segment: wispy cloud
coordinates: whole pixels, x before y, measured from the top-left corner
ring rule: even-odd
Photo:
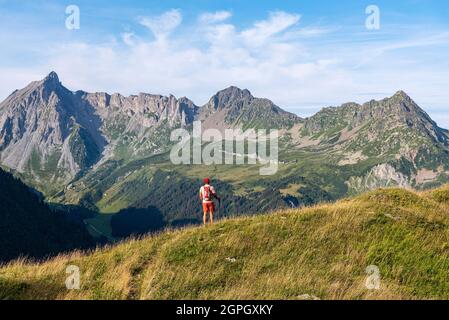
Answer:
[[[164,39],[175,29],[181,24],[182,20],[182,16],[180,10],[176,9],[168,11],[159,16],[149,17],[142,17],[139,19],[139,23],[144,26],[148,28],[154,35],[158,40]]]
[[[222,22],[229,19],[231,16],[232,18],[232,13],[229,11],[217,11],[215,12],[209,12],[201,14],[198,19],[201,23],[205,23],[208,24]]]
[[[420,36],[416,38],[410,39],[403,41],[398,41],[398,42],[379,47],[374,50],[381,54],[389,51],[414,48],[425,47],[442,44],[449,44],[449,32],[445,31],[434,34],[430,35],[432,36],[426,35]]]
[[[308,38],[321,37],[337,31],[339,29],[335,27],[324,27],[308,26],[310,27],[297,28],[293,30],[286,32],[283,38],[286,40],[292,40],[300,38]]]
[[[120,36],[125,48],[119,42],[97,44],[79,43],[59,44],[49,54],[47,64],[61,73],[61,78],[73,87],[91,90],[121,91],[125,93],[140,91],[149,91],[167,94],[189,95],[198,103],[205,102],[210,94],[228,85],[237,85],[250,88],[261,96],[275,97],[290,91],[290,96],[296,95],[297,80],[302,81],[311,76],[317,79],[321,76],[328,77],[336,61],[330,59],[304,60],[304,49],[300,43],[283,38],[284,33],[299,23],[300,15],[278,11],[269,13],[266,19],[257,21],[250,27],[240,30],[235,25],[227,23],[223,12],[203,14],[197,18],[203,22],[206,16],[211,23],[198,25],[191,31],[195,34],[190,37],[179,36],[173,32],[182,20],[182,13],[178,10],[171,10],[155,17],[140,18],[139,22],[149,28],[155,34],[155,41],[131,31],[123,32]],[[197,46],[198,41],[202,42],[204,46]],[[195,42],[190,41],[195,37]]]
[[[171,9],[157,16],[131,17],[127,23],[110,38],[104,38],[99,41],[73,41],[71,37],[51,39],[33,46],[33,55],[38,63],[25,65],[18,63],[5,66],[5,58],[0,63],[0,93],[4,98],[15,89],[23,86],[28,82],[42,77],[51,70],[57,71],[65,85],[72,89],[82,89],[90,91],[120,92],[126,94],[141,92],[187,96],[199,104],[206,102],[213,93],[227,86],[232,85],[248,88],[257,96],[270,98],[276,103],[301,115],[331,104],[337,105],[350,100],[361,102],[374,98],[382,98],[400,89],[405,90],[427,109],[440,110],[449,99],[447,91],[447,80],[449,76],[449,59],[443,59],[447,54],[449,34],[443,30],[434,29],[411,33],[404,32],[390,37],[387,29],[377,34],[367,32],[360,28],[350,29],[329,24],[306,24],[300,13],[283,11],[267,12],[266,17],[240,25],[229,11],[201,12],[192,18],[178,9]],[[22,46],[23,38],[7,53],[1,52],[0,57],[9,57]]]
[[[282,11],[271,12],[267,20],[260,21],[255,23],[254,27],[243,31],[242,34],[243,38],[249,43],[259,45],[264,43],[268,38],[280,33],[281,32],[298,23],[300,19],[300,15],[296,14],[287,13]]]

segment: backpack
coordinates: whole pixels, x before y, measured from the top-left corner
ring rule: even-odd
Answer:
[[[210,186],[203,186],[203,200],[209,201],[210,199],[211,201],[211,193]]]

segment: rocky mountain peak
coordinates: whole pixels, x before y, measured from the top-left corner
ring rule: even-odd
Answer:
[[[207,106],[212,108],[216,110],[226,109],[236,107],[237,105],[241,106],[243,102],[250,102],[255,98],[251,94],[249,90],[245,89],[241,89],[234,86],[232,86],[218,92],[213,96],[211,98]]]
[[[397,97],[409,100],[411,100],[410,96],[404,91],[402,90],[400,90],[396,92],[393,97]]]
[[[39,85],[48,90],[55,90],[62,85],[56,72],[52,71],[42,80],[39,83]]]
[[[389,111],[391,116],[398,120],[398,122],[406,122],[409,127],[414,126],[425,126],[434,131],[439,129],[436,124],[426,112],[408,95],[403,91],[399,91],[389,99],[384,100],[384,107]]]
[[[431,119],[427,115],[415,102],[408,94],[401,90],[392,96],[379,101],[375,100],[370,100],[372,101],[366,103],[362,106],[362,110],[364,109],[377,116],[381,118],[389,117],[390,116],[396,118],[410,117],[412,116],[422,118],[423,116],[427,120]]]
[[[406,92],[405,92],[401,90],[397,92],[392,96],[393,97],[388,98],[389,102],[395,104],[393,103],[404,105],[406,105],[413,109],[416,109],[421,110],[421,109]],[[411,111],[409,110],[404,110],[407,111]]]
[[[235,86],[231,86],[229,87],[219,91],[217,94],[217,95],[233,97],[253,97],[248,89],[241,89]]]
[[[56,72],[55,71],[51,71],[44,79],[45,82],[50,81],[55,82],[59,82],[59,78]]]
[[[398,91],[393,96],[380,100],[372,100],[362,105],[349,103],[335,108],[326,108],[306,120],[304,127],[306,132],[316,136],[321,135],[320,139],[332,141],[336,132],[345,137],[346,132],[352,132],[348,137],[352,135],[365,143],[354,143],[357,147],[363,149],[369,142],[383,146],[380,154],[390,148],[386,145],[399,145],[405,149],[416,149],[420,145],[428,143],[447,143],[447,136],[436,124],[425,111],[418,106],[405,91]],[[353,141],[346,137],[343,141]],[[385,142],[391,138],[391,143]],[[342,142],[342,138],[336,141]]]

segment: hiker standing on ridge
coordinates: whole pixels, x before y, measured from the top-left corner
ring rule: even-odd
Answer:
[[[215,209],[215,205],[212,198],[216,198],[220,203],[221,199],[218,196],[213,186],[210,185],[210,179],[206,177],[203,181],[204,185],[200,188],[200,192],[199,196],[202,201],[203,209],[203,222],[205,226],[207,222],[207,214],[209,211],[210,217],[210,224],[213,224],[213,217]]]

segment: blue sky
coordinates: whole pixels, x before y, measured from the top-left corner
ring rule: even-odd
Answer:
[[[52,70],[56,71],[64,85],[73,90],[119,92],[127,95],[142,92],[187,96],[201,106],[214,92],[231,85],[247,88],[256,96],[269,98],[285,109],[307,117],[325,106],[336,105],[349,101],[362,102],[392,95],[398,90],[406,90],[441,126],[449,128],[449,0],[398,0],[370,1],[348,0],[219,1],[194,0],[190,1],[0,1],[0,101],[15,89],[25,86],[30,81],[42,78]],[[80,10],[80,30],[68,30],[65,26],[67,5],[76,5]],[[365,11],[369,5],[376,5],[380,11],[380,30],[367,30],[365,23],[368,16]]]

